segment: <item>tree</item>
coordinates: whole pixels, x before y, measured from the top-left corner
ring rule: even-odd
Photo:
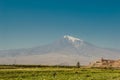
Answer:
[[[79,68],[80,68],[80,62],[77,62],[76,67]]]

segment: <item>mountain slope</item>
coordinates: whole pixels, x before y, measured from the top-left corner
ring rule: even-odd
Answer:
[[[105,58],[113,59],[120,58],[117,56],[120,56],[120,52],[116,50],[113,50],[101,48],[95,46],[80,39],[72,37],[73,36],[66,35],[60,39],[56,41],[51,44],[43,46],[37,47],[26,49],[9,50],[4,50],[0,51],[0,63],[3,64],[13,64],[15,60],[17,64],[41,64],[58,65],[64,65],[62,64],[71,65],[76,64],[77,61],[79,61],[83,64],[87,64],[93,60],[97,59],[98,58],[104,57]]]

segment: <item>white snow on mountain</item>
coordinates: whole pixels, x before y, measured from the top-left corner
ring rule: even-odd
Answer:
[[[73,42],[78,41],[84,41],[78,38],[73,37],[68,35],[65,35],[64,38],[69,40]]]

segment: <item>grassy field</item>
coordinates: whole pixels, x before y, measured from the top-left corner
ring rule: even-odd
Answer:
[[[63,67],[33,67],[35,66],[29,67],[30,66],[24,67],[8,66],[0,66],[0,80],[120,80],[120,70],[112,69],[97,69],[93,68],[95,69],[83,68],[77,68],[71,67],[67,68]]]

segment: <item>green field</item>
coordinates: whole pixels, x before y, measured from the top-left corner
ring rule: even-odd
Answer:
[[[0,69],[0,80],[120,80],[120,70],[114,69],[96,69],[94,68],[95,69],[85,68],[77,68],[71,67],[67,68],[63,67],[22,67],[6,66],[1,66]]]

